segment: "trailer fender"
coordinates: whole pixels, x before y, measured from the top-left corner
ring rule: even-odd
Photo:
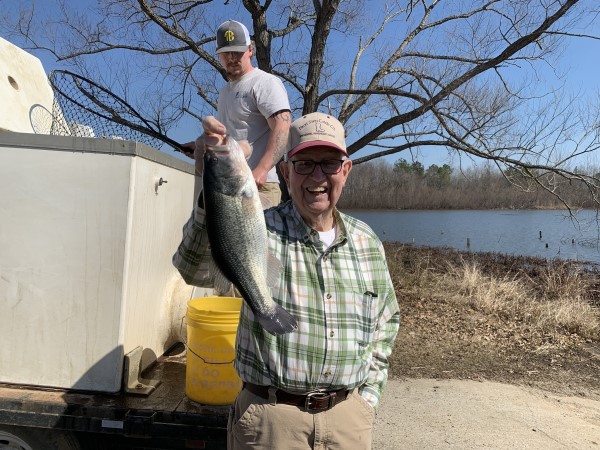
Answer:
[[[37,428],[6,425],[0,425],[0,448],[5,448],[23,450],[82,450],[78,441],[72,433],[59,430]]]

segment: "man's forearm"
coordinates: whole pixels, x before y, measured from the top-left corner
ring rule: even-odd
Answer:
[[[269,170],[282,158],[286,148],[291,120],[291,113],[286,110],[275,114],[268,119],[269,126],[271,130],[263,159],[261,161],[261,165],[264,161],[266,167],[267,163],[270,165]]]

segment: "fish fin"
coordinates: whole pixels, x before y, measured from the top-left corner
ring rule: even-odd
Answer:
[[[211,261],[209,268],[210,272],[213,276],[214,284],[214,288],[217,293],[221,296],[234,296],[234,285],[225,276],[214,261]]]
[[[281,273],[283,269],[283,266],[280,260],[270,252],[267,252],[267,265],[266,272],[265,276],[267,285],[271,287],[277,286],[280,280]]]
[[[252,199],[255,194],[256,191],[254,189],[250,188],[244,188],[243,190],[242,188],[241,194],[243,197],[244,198],[248,199]]]
[[[248,140],[240,140],[236,142],[240,148],[243,152],[246,160],[248,160],[252,154],[253,150],[253,147]]]
[[[296,319],[287,311],[279,305],[275,305],[275,313],[272,315],[259,315],[255,314],[255,317],[261,326],[269,333],[275,335],[279,335],[295,331],[298,327]]]

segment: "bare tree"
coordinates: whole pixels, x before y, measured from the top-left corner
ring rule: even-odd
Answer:
[[[239,2],[204,0],[100,0],[101,15],[74,14],[63,0],[58,0],[64,14],[54,22],[45,21],[32,6],[23,7],[18,21],[4,27],[26,40],[29,48],[47,50],[89,76],[101,55],[117,53],[137,62],[137,69],[152,75],[153,96],[144,95],[145,102],[139,108],[171,125],[183,115],[198,117],[214,112],[218,90],[226,76],[214,54],[214,29],[227,18],[237,18],[252,25],[258,67],[282,77],[286,83],[295,115],[321,110],[337,116],[347,129],[350,154],[362,154],[354,159],[357,164],[387,155],[433,147],[464,157],[489,160],[501,170],[518,170],[523,176],[506,178],[523,189],[540,188],[559,196],[559,184],[583,182],[595,198],[599,179],[573,170],[574,162],[600,148],[597,107],[580,108],[578,103],[559,95],[561,89],[541,91],[536,79],[539,70],[551,68],[566,39],[598,39],[584,32],[596,19],[599,10],[594,0],[402,0],[375,2],[367,0],[243,0]],[[127,94],[127,83],[121,83],[121,90]],[[114,79],[124,79],[117,72]]]

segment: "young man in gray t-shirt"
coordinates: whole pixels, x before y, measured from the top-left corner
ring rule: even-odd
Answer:
[[[291,122],[291,110],[286,90],[279,78],[252,66],[251,58],[254,52],[247,28],[240,22],[229,20],[219,26],[217,30],[217,54],[221,63],[227,74],[228,82],[220,92],[217,105],[218,119],[236,141],[247,140],[253,149],[248,161],[265,207],[275,206],[281,201],[281,192],[275,166],[283,155]],[[187,147],[192,148],[192,142]]]

